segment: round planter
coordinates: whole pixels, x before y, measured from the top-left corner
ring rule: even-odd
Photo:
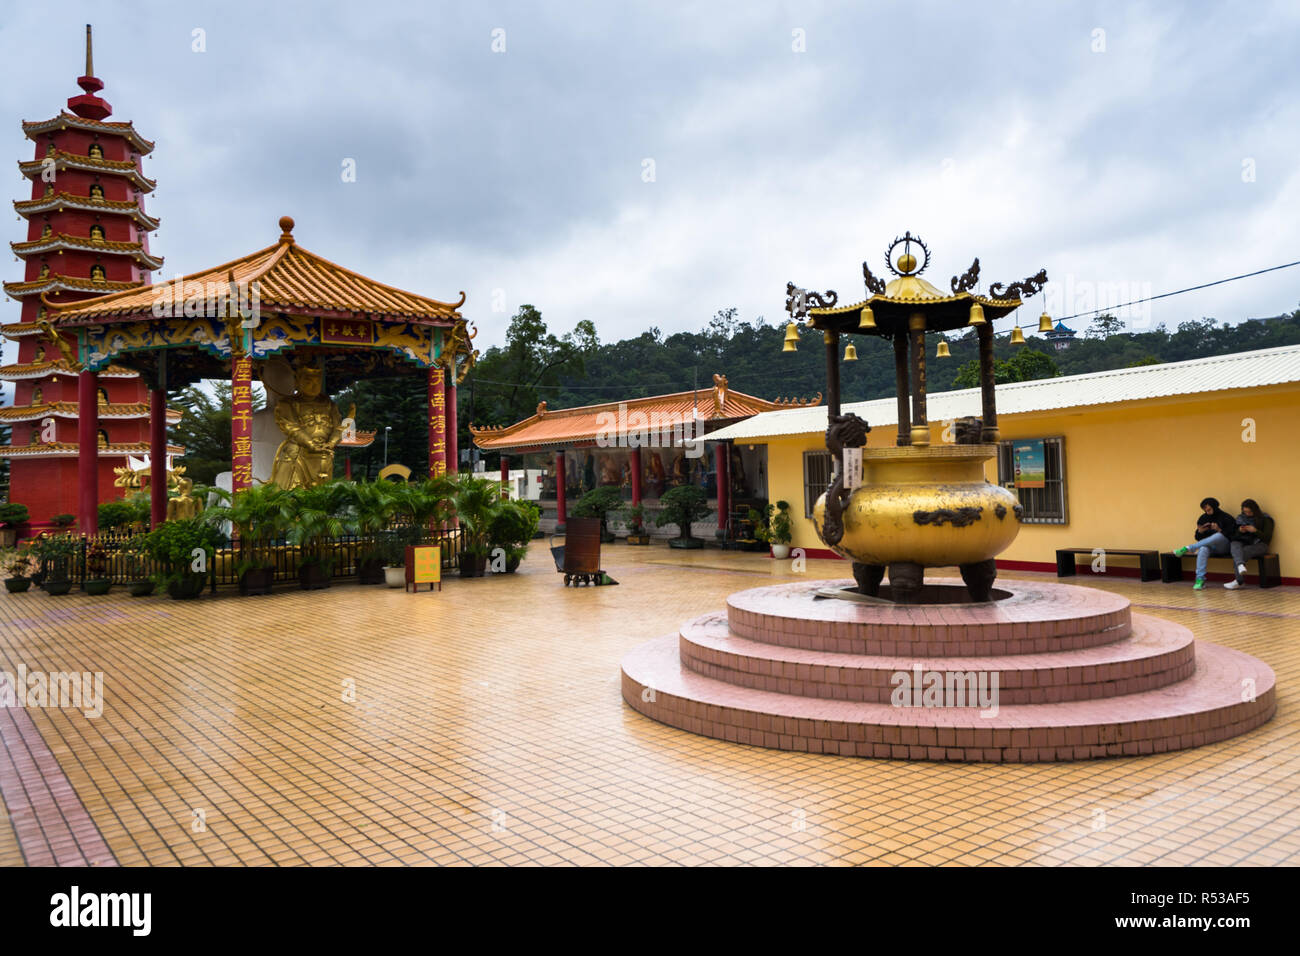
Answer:
[[[167,592],[173,600],[188,600],[197,599],[201,594],[206,583],[204,577],[196,575],[188,575],[179,580],[171,582],[167,588]]]
[[[241,574],[239,581],[239,591],[242,596],[271,594],[274,578],[274,568],[252,568]]]
[[[984,479],[984,462],[997,455],[996,445],[979,444],[863,449],[863,483],[853,491],[843,512],[844,535],[832,549],[842,556],[864,564],[883,565],[910,563],[929,567],[972,564],[991,559],[1008,547],[1019,531],[1021,507],[1015,494]],[[825,494],[814,505],[813,522],[820,536],[824,531]]]
[[[155,582],[151,580],[142,580],[127,583],[128,593],[133,597],[142,597],[151,595],[155,589]]]
[[[7,591],[11,593],[19,593],[26,592],[30,587],[32,583],[31,579],[26,577],[13,577],[5,580],[5,586]]]
[[[405,587],[405,569],[403,566],[391,567],[383,567],[383,581],[388,588],[394,588]]]
[[[695,538],[680,538],[675,538],[669,539],[669,545],[671,548],[692,550],[697,549],[702,549],[704,545],[703,539]]]
[[[384,566],[381,558],[368,558],[358,563],[358,575],[359,583],[366,585],[377,585],[385,582]]]
[[[772,544],[771,548],[772,555],[775,559],[782,560],[789,558],[791,548],[789,544]]]
[[[331,584],[330,572],[322,565],[314,563],[302,565],[299,570],[300,588],[307,590],[322,589],[329,588]]]
[[[101,596],[109,593],[112,585],[111,579],[103,578],[101,579],[89,579],[84,582],[85,594],[96,596]]]
[[[461,578],[483,577],[486,571],[487,555],[476,555],[466,552],[461,552],[458,557],[459,571]]]
[[[522,562],[522,556],[518,556],[516,557],[508,557],[506,562],[505,573],[515,573]]]
[[[72,585],[72,580],[65,580],[61,581],[46,581],[43,586],[47,594],[54,596],[62,596],[67,594],[71,591]]]

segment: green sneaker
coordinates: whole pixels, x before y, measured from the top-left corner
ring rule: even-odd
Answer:
[[[1179,548],[1173,552],[1176,556],[1181,557],[1187,553],[1189,549],[1185,546]]]
[[[1193,586],[1193,590],[1203,590],[1205,586],[1205,579],[1201,578],[1197,578]]]

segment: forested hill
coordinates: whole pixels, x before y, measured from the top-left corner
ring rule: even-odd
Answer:
[[[664,336],[654,328],[634,338],[599,344],[594,327],[584,322],[571,334],[559,337],[547,331],[538,311],[526,305],[511,323],[506,346],[488,350],[460,393],[462,421],[471,416],[477,424],[507,424],[532,414],[541,399],[553,409],[710,386],[713,373],[725,373],[732,389],[766,398],[811,396],[825,389],[825,351],[820,335],[803,327],[797,353],[782,352],[785,325],[739,320],[734,309],[720,311],[702,331]],[[1172,331],[1162,325],[1146,333],[1117,331],[1118,321],[1103,315],[1062,351],[1037,334],[1034,321],[1025,347],[1011,346],[1005,333],[998,337],[995,348],[1000,381],[1073,374],[1182,360],[1300,343],[1300,312],[1291,315],[1230,325],[1210,319],[1186,321]],[[893,347],[882,338],[854,337],[859,361],[841,366],[844,401],[866,400],[894,395]],[[973,330],[950,339],[951,358],[935,358],[936,337],[932,336],[928,373],[932,392],[974,384],[958,378],[963,366],[977,357]]]

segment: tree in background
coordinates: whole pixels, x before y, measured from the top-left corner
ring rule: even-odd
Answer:
[[[205,386],[197,384],[186,387],[172,397],[170,403],[182,408],[182,417],[179,423],[171,428],[169,440],[186,448],[182,463],[186,469],[186,476],[197,484],[213,485],[218,473],[231,470],[231,387],[229,383],[215,380]],[[254,387],[253,410],[260,410],[265,404],[265,396],[260,387]]]
[[[1090,326],[1085,332],[1085,337],[1091,339],[1104,338],[1124,330],[1125,326],[1124,322],[1110,313],[1105,313],[1094,318]]]
[[[1052,356],[1028,347],[1019,347],[1008,360],[994,359],[994,384],[1002,384],[1046,378],[1058,377],[1060,373]],[[956,389],[980,387],[978,359],[971,359],[961,366],[952,386]]]

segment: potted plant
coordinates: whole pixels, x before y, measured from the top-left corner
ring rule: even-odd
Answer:
[[[218,489],[213,492],[222,503],[207,509],[202,513],[202,519],[215,529],[221,529],[228,521],[237,541],[236,564],[240,595],[270,594],[274,580],[275,566],[272,549],[274,541],[280,537],[285,526],[285,515],[289,505],[285,490],[269,483],[250,487],[234,494]]]
[[[489,535],[492,522],[502,504],[500,482],[477,477],[470,473],[461,473],[455,480],[451,499],[460,527],[460,551],[458,558],[461,578],[480,577],[485,573],[489,549]]]
[[[607,517],[610,512],[618,511],[622,506],[621,490],[614,486],[599,486],[583,494],[574,507],[572,513],[578,517],[592,517],[599,518],[601,523],[600,540],[605,543],[613,542],[616,538],[607,528]]]
[[[54,535],[42,534],[30,546],[30,555],[40,563],[40,571],[41,585],[47,594],[54,596],[66,595],[72,588],[71,566],[78,549],[78,542],[70,535]]]
[[[636,504],[628,507],[620,514],[629,529],[626,538],[626,542],[630,545],[649,545],[650,537],[645,527],[645,509],[643,504]]]
[[[29,520],[29,509],[23,504],[8,502],[0,503],[0,548],[13,548],[16,543],[18,527]]]
[[[75,521],[75,515],[64,513],[51,516],[50,522],[55,528],[64,529],[71,527]]]
[[[33,569],[29,548],[23,547],[6,552],[3,558],[3,567],[6,574],[5,584],[6,590],[12,593],[19,593],[26,592],[30,587],[32,582],[31,577]]]
[[[489,533],[489,548],[495,554],[497,548],[503,549],[505,560],[504,573],[514,573],[527,552],[528,544],[539,526],[540,510],[533,502],[524,500],[508,500],[501,503],[491,522]]]
[[[747,510],[745,518],[737,520],[738,529],[735,544],[738,549],[747,552],[755,552],[767,550],[763,514],[755,508],[751,507]]]
[[[327,551],[328,539],[341,537],[349,532],[351,525],[350,492],[345,481],[331,481],[313,487],[296,489],[288,494],[289,529],[288,540],[299,547],[299,577],[301,589],[320,589],[329,587],[336,555]]]
[[[669,540],[670,547],[686,549],[698,549],[703,547],[704,540],[691,536],[691,526],[694,521],[701,520],[711,514],[704,490],[695,485],[680,485],[665,492],[660,499],[660,511],[655,520],[657,526],[677,525],[679,529],[679,536]]]
[[[404,561],[407,546],[418,546],[429,529],[446,523],[452,518],[458,478],[444,475],[417,482],[391,486],[389,493],[393,496],[392,526],[394,537],[387,552],[385,574],[386,583],[393,587],[405,585]]]
[[[95,542],[90,545],[86,553],[86,568],[83,589],[88,595],[99,596],[107,594],[111,588],[112,582],[110,574],[110,555],[101,543]]]
[[[376,543],[378,559],[381,563],[382,582],[389,588],[405,587],[405,549],[413,531],[418,540],[418,529],[408,527],[388,529],[379,533],[376,538]]]
[[[166,589],[173,599],[194,599],[201,594],[221,539],[218,531],[200,517],[166,521],[146,536],[144,547],[147,554],[155,563],[158,569],[154,574],[155,584]]]
[[[142,597],[152,594],[156,586],[147,569],[147,535],[137,535],[127,540],[122,548],[125,565],[126,584],[129,594],[133,597]]]
[[[774,512],[772,504],[767,506],[768,526],[757,528],[756,535],[760,540],[769,544],[774,558],[781,560],[789,558],[792,527],[789,502],[782,500],[777,500]]]
[[[386,567],[402,568],[404,554],[396,554],[390,542],[392,535],[387,529],[398,506],[397,496],[394,492],[395,486],[388,482],[361,482],[353,485],[350,490],[354,517],[357,533],[367,539],[360,549],[357,567],[358,577],[361,584],[389,583]]]

